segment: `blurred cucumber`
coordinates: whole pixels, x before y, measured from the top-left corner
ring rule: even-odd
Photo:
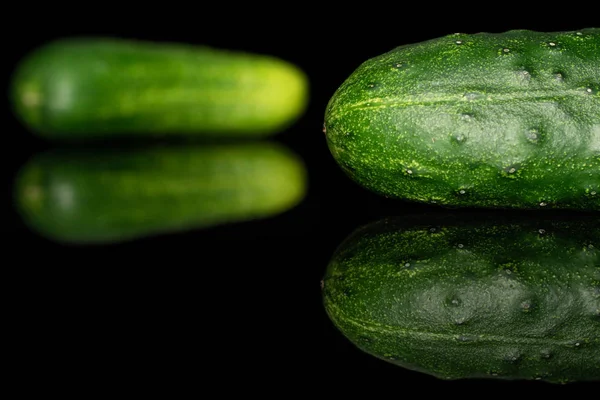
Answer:
[[[300,158],[285,147],[274,143],[254,143],[248,144],[175,147],[152,147],[132,149],[58,149],[36,155],[23,165],[16,178],[14,189],[15,206],[26,224],[35,231],[54,241],[77,243],[105,243],[129,240],[141,237],[272,216],[290,209],[302,200],[306,189],[306,174],[304,165]]]
[[[11,96],[14,111],[22,123],[37,134],[51,139],[74,140],[111,137],[181,136],[188,137],[250,137],[265,136],[283,130],[294,122],[304,111],[307,105],[309,83],[306,75],[298,66],[274,56],[185,44],[98,37],[79,37],[60,39],[46,44],[34,50],[19,63],[12,77]]]

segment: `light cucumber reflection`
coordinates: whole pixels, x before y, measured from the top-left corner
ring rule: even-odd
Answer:
[[[292,208],[304,198],[307,184],[305,167],[302,160],[288,148],[275,143],[259,143],[222,145],[151,147],[128,149],[60,149],[36,155],[22,167],[16,179],[15,192],[15,203],[26,224],[39,233],[51,239],[64,242],[102,243],[129,240],[141,237],[273,216]]]
[[[384,219],[358,229],[343,242],[333,255],[322,282],[324,306],[333,323],[348,339],[365,352],[394,364],[443,379],[484,378],[542,380],[557,383],[600,380],[600,216],[588,215],[535,218],[464,212],[446,215],[420,215]]]

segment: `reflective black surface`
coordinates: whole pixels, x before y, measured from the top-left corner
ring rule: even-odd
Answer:
[[[563,387],[534,382],[442,381],[384,363],[355,349],[331,324],[322,307],[319,283],[332,252],[356,227],[385,216],[425,211],[445,212],[438,208],[383,199],[356,186],[342,173],[329,154],[321,128],[324,109],[332,93],[362,61],[402,44],[424,40],[453,32],[502,31],[519,28],[550,31],[576,29],[597,23],[590,10],[563,21],[554,9],[554,20],[539,18],[539,10],[528,15],[515,5],[494,7],[467,17],[466,6],[455,4],[456,18],[430,4],[397,14],[393,20],[381,21],[388,12],[385,7],[362,11],[350,17],[337,12],[328,15],[319,7],[297,3],[263,8],[253,4],[251,12],[230,6],[218,11],[193,12],[186,8],[158,9],[151,19],[140,11],[126,13],[104,4],[80,6],[74,15],[72,9],[35,10],[45,21],[35,24],[26,16],[33,12],[22,5],[16,19],[17,30],[8,38],[11,63],[47,40],[68,35],[105,35],[202,44],[273,54],[298,64],[310,75],[312,95],[308,111],[293,127],[273,137],[298,153],[306,161],[310,182],[308,197],[296,208],[273,218],[107,246],[68,246],[55,244],[27,230],[11,207],[10,190],[15,171],[31,154],[54,145],[36,138],[21,128],[6,107],[8,125],[4,131],[5,199],[5,247],[12,256],[4,260],[9,297],[5,304],[13,319],[5,325],[15,337],[8,344],[16,356],[9,365],[24,390],[33,390],[34,382],[53,392],[83,384],[85,394],[124,383],[132,390],[161,387],[173,396],[185,386],[200,394],[209,387],[228,393],[235,388],[243,395],[277,394],[281,399],[300,392],[312,396],[386,390],[399,397],[414,389],[426,395],[437,389],[458,394],[482,390],[510,393],[545,395],[550,393],[579,394],[595,384],[577,384]],[[444,21],[433,21],[438,13]]]

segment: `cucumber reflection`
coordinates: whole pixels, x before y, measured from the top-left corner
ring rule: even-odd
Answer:
[[[472,378],[537,379],[552,382],[600,380],[600,217],[591,215],[530,217],[484,213],[454,213],[439,215],[419,215],[384,219],[358,229],[341,244],[332,257],[323,280],[323,296],[325,308],[334,325],[354,344],[367,353],[403,367],[446,379]]]
[[[91,243],[117,242],[141,237],[273,216],[292,208],[303,199],[306,189],[306,172],[302,160],[284,145],[267,142],[219,145],[151,146],[132,148],[58,149],[35,155],[20,169],[14,189],[15,206],[26,224],[33,230],[50,239],[62,242]]]

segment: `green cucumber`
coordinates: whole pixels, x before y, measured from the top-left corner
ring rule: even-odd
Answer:
[[[250,137],[265,136],[282,130],[294,122],[306,109],[308,98],[308,78],[298,66],[274,56],[177,43],[153,42],[97,37],[62,38],[39,47],[26,56],[16,68],[12,80],[11,98],[17,117],[31,130],[47,138],[68,140],[122,136],[129,137],[151,136],[219,137]]]
[[[119,242],[149,236],[273,216],[292,208],[304,197],[306,189],[306,174],[304,165],[300,158],[285,147],[274,143],[252,143],[253,144],[129,148],[117,149],[58,149],[36,155],[23,166],[16,178],[14,194],[15,205],[25,224],[43,236],[55,241],[69,243],[102,243]]]
[[[445,379],[483,378],[513,380],[540,380],[556,383],[600,380],[600,218],[596,216],[553,218],[528,218],[474,213],[470,215],[422,215],[384,219],[358,229],[342,243],[331,258],[322,282],[324,309],[340,332],[358,348],[376,357],[402,367]]]
[[[518,30],[499,33],[455,34],[399,47],[363,62],[333,94],[325,111],[324,128],[329,148],[334,158],[347,175],[362,186],[384,196],[414,202],[435,203],[449,208],[457,207],[600,210],[600,28],[589,28],[570,32],[538,32]]]

